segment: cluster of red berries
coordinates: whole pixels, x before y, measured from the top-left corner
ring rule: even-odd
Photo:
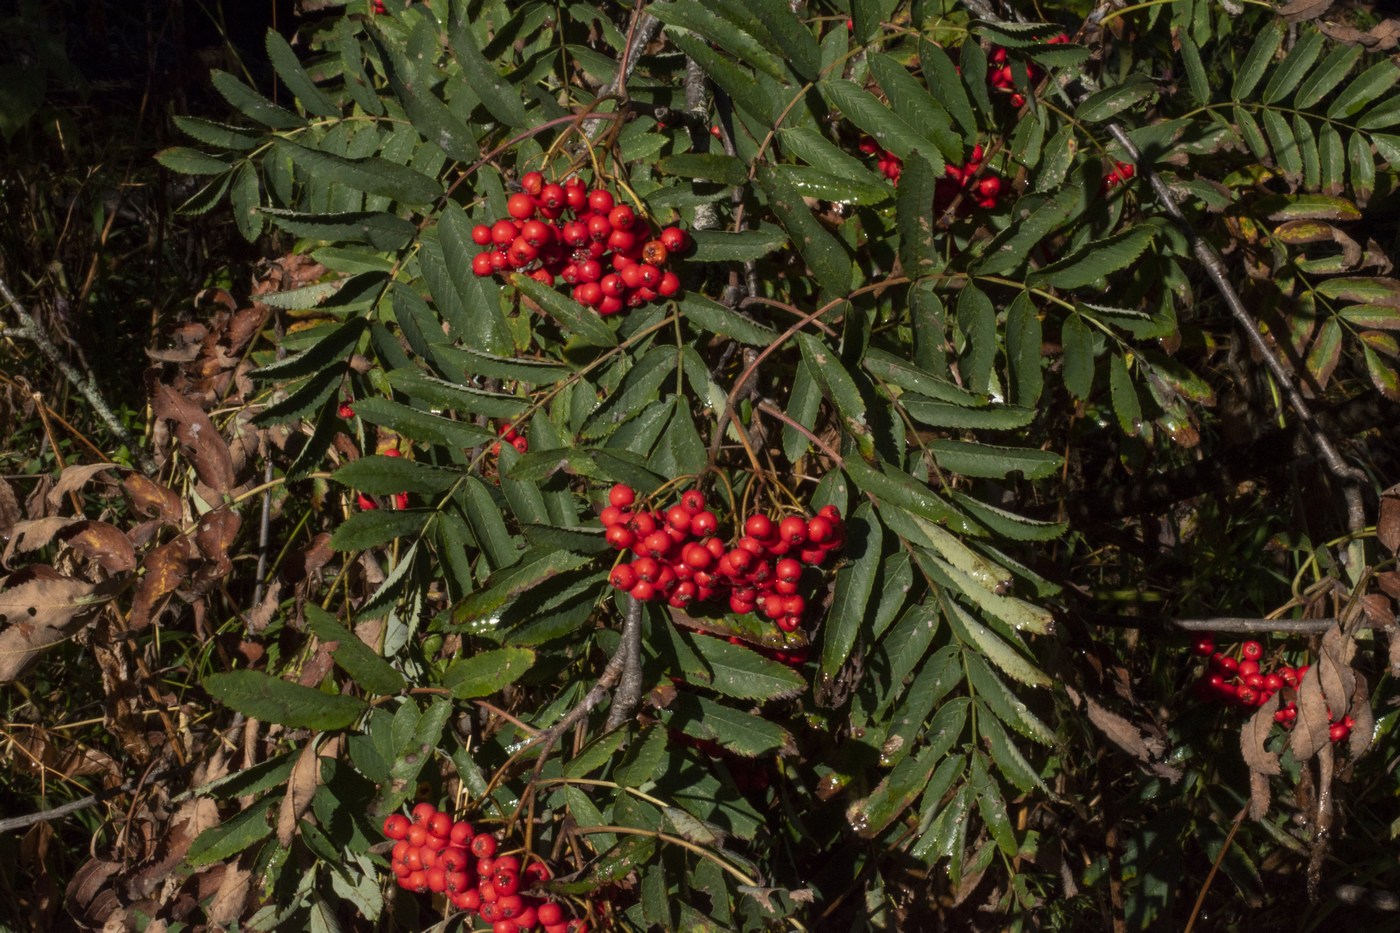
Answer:
[[[1213,635],[1206,634],[1199,637],[1193,644],[1193,654],[1210,660],[1208,667],[1195,684],[1198,696],[1205,701],[1248,707],[1259,707],[1277,692],[1286,688],[1295,693],[1309,669],[1308,665],[1295,668],[1283,665],[1271,671],[1262,670],[1260,663],[1264,652],[1260,642],[1246,641],[1240,646],[1238,658],[1216,650]],[[1273,715],[1274,721],[1286,729],[1291,728],[1297,718],[1296,699],[1286,699]],[[1333,742],[1340,742],[1348,737],[1354,725],[1352,717],[1346,716],[1329,726],[1329,736]],[[1332,715],[1329,710],[1328,716],[1331,723]]]
[[[1005,188],[1003,180],[998,174],[982,168],[984,152],[982,145],[978,144],[971,149],[967,162],[960,166],[946,165],[945,176],[935,186],[934,208],[936,213],[943,213],[960,194],[966,194],[979,208],[994,209]]]
[[[1006,47],[993,47],[988,57],[987,83],[993,90],[1009,94],[1008,101],[1012,107],[1018,109],[1026,105],[1025,96],[1016,90],[1012,65],[1008,63],[1008,53]],[[1027,63],[1026,68],[1026,75],[1030,84],[1036,84],[1045,73],[1033,63]],[[1067,34],[1061,33],[1047,40],[1047,44],[1067,44],[1070,40]]]
[[[726,596],[729,610],[737,615],[760,611],[786,633],[800,627],[808,602],[800,593],[805,566],[816,567],[844,543],[844,527],[838,508],[826,506],[810,519],[794,515],[778,518],[758,513],[749,517],[734,547],[729,547],[716,535],[719,522],[699,490],[685,491],[676,505],[661,511],[629,510],[636,500],[632,488],[619,483],[609,491],[608,503],[600,515],[609,544],[620,551],[631,551],[635,559],[614,567],[609,582],[641,602],[665,599],[672,607],[681,608]]]
[[[529,172],[520,179],[522,191],[511,195],[507,202],[508,217],[472,228],[473,241],[486,249],[473,258],[472,271],[480,277],[513,270],[527,273],[535,280],[552,287],[558,277],[572,287],[572,299],[607,316],[679,292],[679,277],[667,268],[668,259],[688,249],[690,239],[679,227],[667,227],[654,236],[650,224],[626,204],[617,204],[612,193],[599,187],[591,190],[578,178],[562,184],[546,182],[540,172]]]
[[[1308,667],[1297,669],[1284,666],[1270,672],[1261,669],[1260,661],[1264,650],[1258,641],[1246,641],[1240,646],[1239,657],[1216,651],[1213,636],[1207,634],[1198,637],[1193,645],[1193,651],[1197,656],[1209,658],[1211,663],[1196,684],[1196,688],[1202,699],[1247,707],[1257,707],[1286,685],[1295,691]]]
[[[505,442],[510,444],[518,453],[523,454],[528,452],[528,440],[519,434],[511,424],[507,423],[498,428],[498,434]],[[493,448],[493,454],[499,454],[499,442]]]
[[[961,165],[945,165],[945,176],[936,183],[934,207],[937,213],[945,211],[959,195],[965,192],[972,202],[983,209],[995,209],[1005,188],[1004,180],[994,172],[983,168],[984,149],[978,144],[973,147],[966,162]],[[863,137],[858,144],[860,152],[876,155],[878,169],[896,185],[902,172],[902,159],[883,149],[871,137]]]
[[[1125,184],[1135,176],[1135,167],[1133,163],[1115,161],[1114,166],[1105,176],[1102,183],[1101,193],[1105,193],[1120,184]]]
[[[899,178],[902,172],[902,160],[898,157],[879,146],[872,137],[865,136],[858,143],[859,150],[868,155],[875,155],[877,159],[877,167],[889,180],[897,184]]]
[[[392,495],[391,500],[394,510],[406,510],[409,506],[409,495],[407,491]],[[363,493],[357,493],[357,505],[363,511],[379,509],[378,503]],[[383,451],[384,456],[397,458],[403,456],[397,448],[390,448]],[[348,404],[342,404],[340,411],[342,417],[349,417],[354,415]],[[350,414],[345,414],[348,409]]]
[[[478,833],[466,821],[456,821],[430,803],[420,802],[412,810],[412,819],[400,813],[391,814],[383,823],[383,834],[394,842],[391,864],[399,886],[413,892],[442,894],[453,906],[476,914],[491,925],[492,933],[518,933],[541,928],[547,933],[589,933],[588,921],[568,917],[563,906],[551,900],[519,893],[523,883],[543,883],[553,876],[545,862],[532,860],[522,868],[516,855],[497,856],[497,839],[489,833]]]

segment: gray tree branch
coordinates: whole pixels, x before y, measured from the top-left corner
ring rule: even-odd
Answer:
[[[142,470],[153,474],[156,470],[155,463],[124,427],[102,395],[91,376],[80,373],[69,362],[38,325],[36,321],[11,290],[4,278],[0,276],[0,296],[13,310],[22,325],[9,333],[17,332],[33,343],[40,351],[87,400],[96,414],[108,428],[116,439],[128,448]]]

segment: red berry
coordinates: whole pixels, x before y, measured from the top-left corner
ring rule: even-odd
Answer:
[[[589,209],[596,214],[607,215],[614,207],[615,201],[611,193],[602,189],[596,189],[588,193],[587,200]]]
[[[666,227],[659,235],[659,240],[669,253],[681,253],[688,245],[688,238],[685,232],[677,227]]]
[[[476,836],[472,841],[471,848],[472,852],[477,858],[482,859],[493,857],[497,847],[496,839],[492,836],[488,834],[482,834]]]
[[[635,499],[635,492],[630,486],[623,484],[616,484],[609,491],[608,497],[610,505],[620,508],[626,508],[634,503]]]
[[[566,206],[578,214],[587,206],[587,190],[581,181],[575,179],[568,182],[564,187]]]
[[[543,186],[539,196],[539,202],[542,207],[552,210],[561,209],[567,205],[567,197],[563,188],[559,184],[551,183]]]
[[[405,837],[409,844],[415,848],[424,846],[427,842],[428,832],[424,824],[419,823],[410,827]]]
[[[1208,633],[1197,638],[1193,643],[1193,653],[1198,656],[1207,657],[1211,656],[1215,649],[1214,637]]]
[[[534,199],[529,194],[517,193],[510,196],[507,201],[507,211],[510,216],[518,220],[527,220],[533,217],[537,211]]]
[[[635,534],[629,529],[620,525],[613,525],[605,533],[605,541],[617,550],[625,550],[632,547],[636,540]]]
[[[629,591],[637,585],[639,579],[634,569],[630,565],[622,564],[614,568],[609,578],[611,585],[620,590]]]
[[[491,228],[492,236],[492,242],[499,246],[508,246],[518,235],[518,230],[515,224],[508,220],[498,220]]]
[[[630,231],[635,222],[635,213],[629,205],[620,205],[611,209],[607,215],[608,222],[614,231]]]
[[[594,307],[600,304],[603,298],[602,290],[596,282],[588,282],[577,287],[575,294],[577,299],[580,304],[590,307]]]
[[[556,903],[550,901],[540,905],[537,910],[538,920],[542,925],[552,925],[562,922],[564,918],[563,909]]]
[[[1333,723],[1329,728],[1329,737],[1332,742],[1339,742],[1347,739],[1350,733],[1351,729],[1343,723]]]
[[[797,545],[805,543],[807,539],[807,522],[799,516],[788,516],[782,520],[779,526],[779,535],[782,540],[790,544]]]
[[[445,839],[449,837],[453,823],[452,818],[445,813],[439,812],[431,817],[427,824],[428,830],[435,836]]]
[[[409,819],[402,814],[396,813],[386,818],[383,825],[383,832],[387,838],[395,840],[405,840],[412,825]]]
[[[774,529],[770,519],[760,512],[749,517],[744,526],[745,533],[759,540],[765,540],[772,537]]]
[[[492,235],[492,228],[484,224],[478,224],[473,227],[472,232],[472,238],[475,243],[482,246],[489,245],[493,242]]]
[[[1262,646],[1257,641],[1247,641],[1241,645],[1241,656],[1245,659],[1255,661],[1262,657],[1263,651]]]

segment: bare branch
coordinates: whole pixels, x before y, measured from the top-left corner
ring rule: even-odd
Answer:
[[[624,660],[620,679],[606,724],[608,731],[620,727],[633,715],[640,702],[642,683],[641,654],[641,627],[642,605],[640,601],[629,596],[627,600],[627,612],[622,633],[619,651]]]
[[[0,276],[0,297],[13,309],[22,324],[19,329],[63,375],[71,383],[79,390],[92,406],[97,416],[104,422],[115,438],[128,448],[142,469],[148,473],[154,473],[157,469],[155,463],[119,421],[90,376],[80,374],[40,328],[35,320],[11,290],[4,278]]]

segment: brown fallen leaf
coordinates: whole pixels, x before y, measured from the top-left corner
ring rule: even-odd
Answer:
[[[1400,484],[1389,488],[1383,492],[1380,503],[1379,515],[1377,523],[1377,537],[1381,544],[1393,553],[1400,551]]]
[[[42,577],[0,591],[0,639],[0,683],[12,682],[45,650],[66,640],[90,621],[93,613],[104,601],[107,587],[55,575]]]
[[[312,740],[303,747],[292,769],[280,809],[276,832],[279,844],[285,847],[290,845],[296,834],[299,821],[309,806],[320,781],[320,757],[317,751],[316,741]]]
[[[13,554],[37,550],[46,546],[51,542],[56,534],[79,520],[75,518],[54,516],[44,518],[23,520],[15,522],[10,531],[10,539],[0,559],[0,563],[9,568]]]
[[[129,619],[129,625],[132,631],[139,631],[148,626],[156,603],[162,598],[175,590],[187,576],[191,547],[187,538],[177,537],[149,552],[141,563],[146,572],[137,586]]]
[[[109,573],[120,573],[132,570],[136,567],[135,551],[131,540],[119,529],[110,523],[94,520],[84,520],[76,523],[62,530],[58,537],[66,543],[85,559],[93,561]]]
[[[124,470],[128,468],[112,463],[96,463],[98,464],[76,465],[64,468],[56,484],[47,494],[47,500],[50,507],[56,509],[60,507],[65,497],[71,492],[76,492],[85,486],[92,478],[109,470]]]
[[[1385,19],[1363,32],[1346,24],[1331,22],[1318,23],[1319,31],[1337,41],[1348,44],[1359,45],[1371,51],[1387,51],[1395,48],[1400,42],[1400,19]]]
[[[1325,14],[1333,5],[1336,0],[1290,0],[1290,2],[1279,8],[1277,12],[1290,24],[1294,24],[1318,18]]]
[[[157,387],[151,402],[155,417],[175,423],[175,434],[183,451],[190,460],[200,481],[219,495],[227,494],[235,485],[231,456],[227,444],[215,428],[207,413],[197,404],[178,394],[166,384]]]
[[[8,482],[0,478],[0,539],[9,536],[11,529],[21,518],[23,513],[18,500]]]
[[[140,513],[149,517],[159,518],[174,525],[182,522],[183,517],[180,496],[172,490],[139,473],[130,473],[123,481],[123,486],[134,509]]]

